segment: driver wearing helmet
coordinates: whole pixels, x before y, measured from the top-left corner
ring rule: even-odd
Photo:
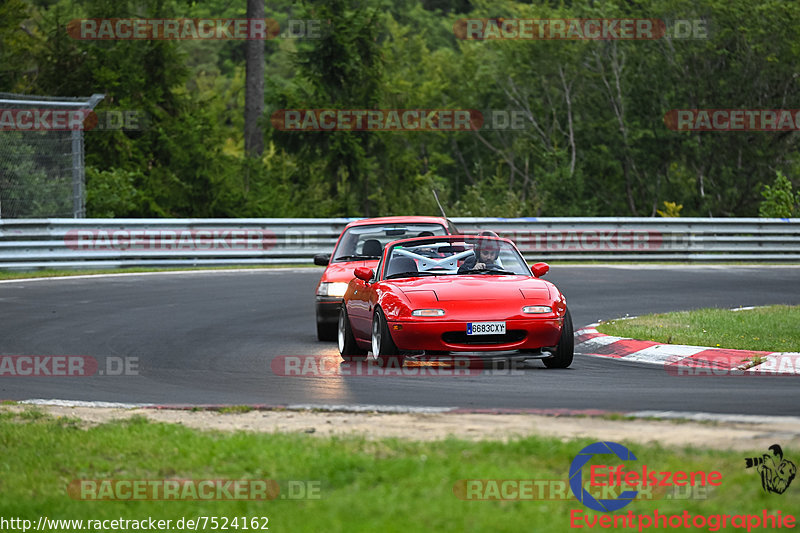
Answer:
[[[474,255],[466,258],[463,264],[459,267],[458,272],[463,273],[472,270],[483,270],[502,269],[502,267],[496,262],[499,254],[499,243],[488,239],[480,239],[477,243],[473,251]],[[492,231],[484,231],[479,234],[482,236],[498,238],[498,235]]]

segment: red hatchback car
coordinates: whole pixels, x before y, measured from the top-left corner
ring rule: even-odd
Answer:
[[[402,359],[411,352],[439,355],[443,353],[469,352],[478,356],[514,351],[516,357],[541,359],[547,368],[566,368],[572,363],[574,347],[573,328],[565,297],[552,283],[539,279],[550,269],[546,263],[535,263],[531,269],[511,240],[494,237],[457,235],[408,239],[388,243],[377,268],[357,267],[345,293],[337,333],[339,350],[344,360],[363,359],[369,351],[375,360]]]
[[[396,216],[389,217],[362,219],[349,223],[339,237],[332,254],[319,254],[313,257],[315,265],[327,266],[316,288],[316,314],[317,336],[319,340],[336,340],[338,319],[341,302],[349,281],[353,278],[353,270],[357,267],[375,268],[383,253],[383,248],[389,241],[418,236],[455,234],[459,232],[449,219],[440,217],[418,216]]]

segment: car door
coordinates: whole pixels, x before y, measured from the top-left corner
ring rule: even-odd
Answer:
[[[369,341],[371,338],[371,328],[372,310],[370,304],[373,290],[372,287],[373,283],[356,278],[353,281],[354,286],[348,302],[348,313],[353,331],[354,336],[358,339]]]

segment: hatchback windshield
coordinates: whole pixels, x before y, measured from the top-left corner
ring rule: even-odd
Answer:
[[[346,230],[333,253],[333,261],[346,261],[370,259],[379,259],[382,255],[384,246],[391,241],[408,238],[443,235],[447,233],[443,225],[432,223],[414,223],[410,224],[387,224],[354,226]]]

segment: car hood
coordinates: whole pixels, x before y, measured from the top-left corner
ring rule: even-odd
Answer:
[[[395,282],[399,289],[413,301],[420,299],[444,301],[550,299],[549,284],[545,281],[527,276],[459,275],[419,278]]]
[[[354,269],[358,267],[366,267],[374,269],[378,266],[378,260],[364,260],[360,261],[355,261],[331,263],[327,266],[321,280],[323,282],[349,282],[354,276]]]

